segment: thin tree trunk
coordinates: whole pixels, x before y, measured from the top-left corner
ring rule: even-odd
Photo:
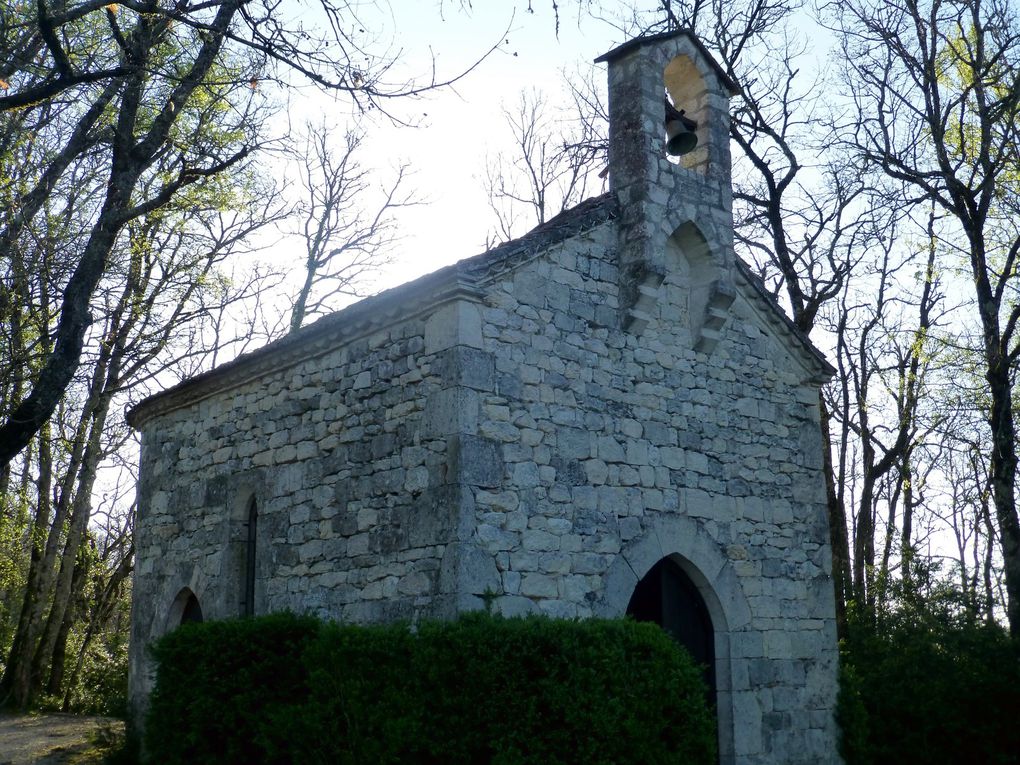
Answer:
[[[1007,614],[1011,635],[1020,637],[1020,526],[1014,493],[1016,481],[1017,460],[1009,374],[1004,359],[990,359],[987,378],[992,398],[990,423],[992,428],[992,443],[990,466],[992,497],[995,508],[1003,560],[1007,599]]]
[[[52,458],[50,442],[50,428],[47,422],[39,432],[39,473],[36,516],[31,531],[31,552],[24,597],[19,616],[18,624],[0,683],[0,705],[8,705],[25,710],[31,701],[31,666],[32,654],[41,629],[47,584],[44,540],[51,510],[50,498],[52,486]]]
[[[914,500],[913,483],[911,460],[912,452],[908,452],[904,459],[902,479],[904,488],[903,492],[903,514],[900,544],[901,572],[904,587],[908,590],[912,588],[912,572],[914,553],[914,549],[912,541],[913,533]]]
[[[127,580],[133,568],[133,542],[129,546],[98,597],[98,601],[90,612],[88,624],[76,657],[74,668],[66,684],[62,710],[66,712],[70,711],[72,694],[77,684],[89,648],[95,636],[109,621],[123,582]]]
[[[76,605],[81,597],[88,570],[87,558],[79,554],[76,562],[68,604],[64,611],[64,616],[61,622],[53,649],[46,689],[48,695],[56,697],[61,693],[66,660],[67,641],[72,627],[78,616],[79,609]]]
[[[823,443],[823,470],[825,482],[829,524],[830,541],[832,550],[832,572],[836,611],[837,633],[840,638],[846,637],[846,608],[848,595],[851,591],[851,578],[849,546],[845,509],[836,491],[831,450],[830,416],[824,398],[820,395],[819,399],[820,419]]]
[[[103,456],[102,435],[110,400],[108,396],[103,396],[94,414],[74,496],[68,532],[60,562],[60,566],[50,611],[43,634],[32,659],[33,675],[41,685],[41,678],[54,653],[60,632],[73,595],[73,579],[77,565],[78,555],[91,512],[92,491],[99,462]]]

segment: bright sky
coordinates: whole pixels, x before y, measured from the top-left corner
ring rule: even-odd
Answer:
[[[562,9],[558,37],[550,0],[532,0],[533,13],[527,13],[528,1],[498,3],[476,0],[471,11],[461,11],[456,1],[446,0],[441,11],[438,2],[395,1],[382,7],[384,34],[377,49],[400,54],[393,74],[427,80],[433,65],[433,52],[438,78],[448,78],[466,70],[496,44],[499,48],[456,85],[417,99],[401,99],[388,104],[396,117],[421,123],[419,127],[401,127],[376,119],[369,131],[366,162],[380,168],[380,182],[393,177],[396,165],[409,162],[414,174],[408,185],[429,203],[400,211],[398,221],[407,238],[397,247],[396,260],[373,284],[372,291],[393,286],[484,250],[484,239],[495,223],[484,189],[486,156],[496,154],[511,139],[501,109],[517,101],[522,91],[538,87],[553,101],[565,93],[562,72],[588,68],[594,58],[622,41],[621,34],[605,23],[587,17],[579,22],[575,9]],[[291,109],[292,120],[317,119],[319,113],[335,114],[339,128],[350,108],[347,102],[334,103],[317,95]],[[286,262],[300,263],[302,243],[298,240],[280,244]]]

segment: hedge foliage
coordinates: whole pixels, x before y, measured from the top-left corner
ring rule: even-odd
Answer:
[[[475,613],[451,622],[364,627],[338,625],[285,614],[250,619],[187,625],[163,638],[153,649],[159,669],[146,727],[146,750],[152,763],[340,763],[353,765],[391,763],[493,763],[497,765],[577,763],[710,763],[715,761],[715,723],[707,707],[700,672],[682,649],[656,626],[624,620],[559,621],[544,618],[506,619]]]
[[[1003,765],[1020,763],[1020,646],[1001,626],[977,621],[936,603],[900,603],[895,610],[853,620],[842,648],[842,673],[838,715],[843,733],[843,755],[847,765],[957,765],[964,763]]]

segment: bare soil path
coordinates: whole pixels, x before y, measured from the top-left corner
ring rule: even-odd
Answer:
[[[99,765],[112,742],[123,734],[124,722],[112,718],[79,716],[63,714],[14,715],[0,712],[0,765]]]

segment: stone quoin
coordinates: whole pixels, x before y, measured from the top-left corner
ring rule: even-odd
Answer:
[[[142,436],[131,647],[131,701],[138,720],[153,682],[145,646],[182,622],[288,610],[354,623],[448,617],[486,605],[505,615],[541,613],[558,617],[633,616],[660,622],[707,664],[718,716],[720,762],[732,765],[837,763],[837,651],[819,419],[819,387],[833,371],[733,252],[728,101],[737,89],[695,37],[679,32],[633,40],[598,58],[609,66],[609,193],[582,203],[514,241],[353,305],[277,341],[141,402],[128,416]],[[696,123],[697,147],[677,160],[664,151],[664,93]]]

